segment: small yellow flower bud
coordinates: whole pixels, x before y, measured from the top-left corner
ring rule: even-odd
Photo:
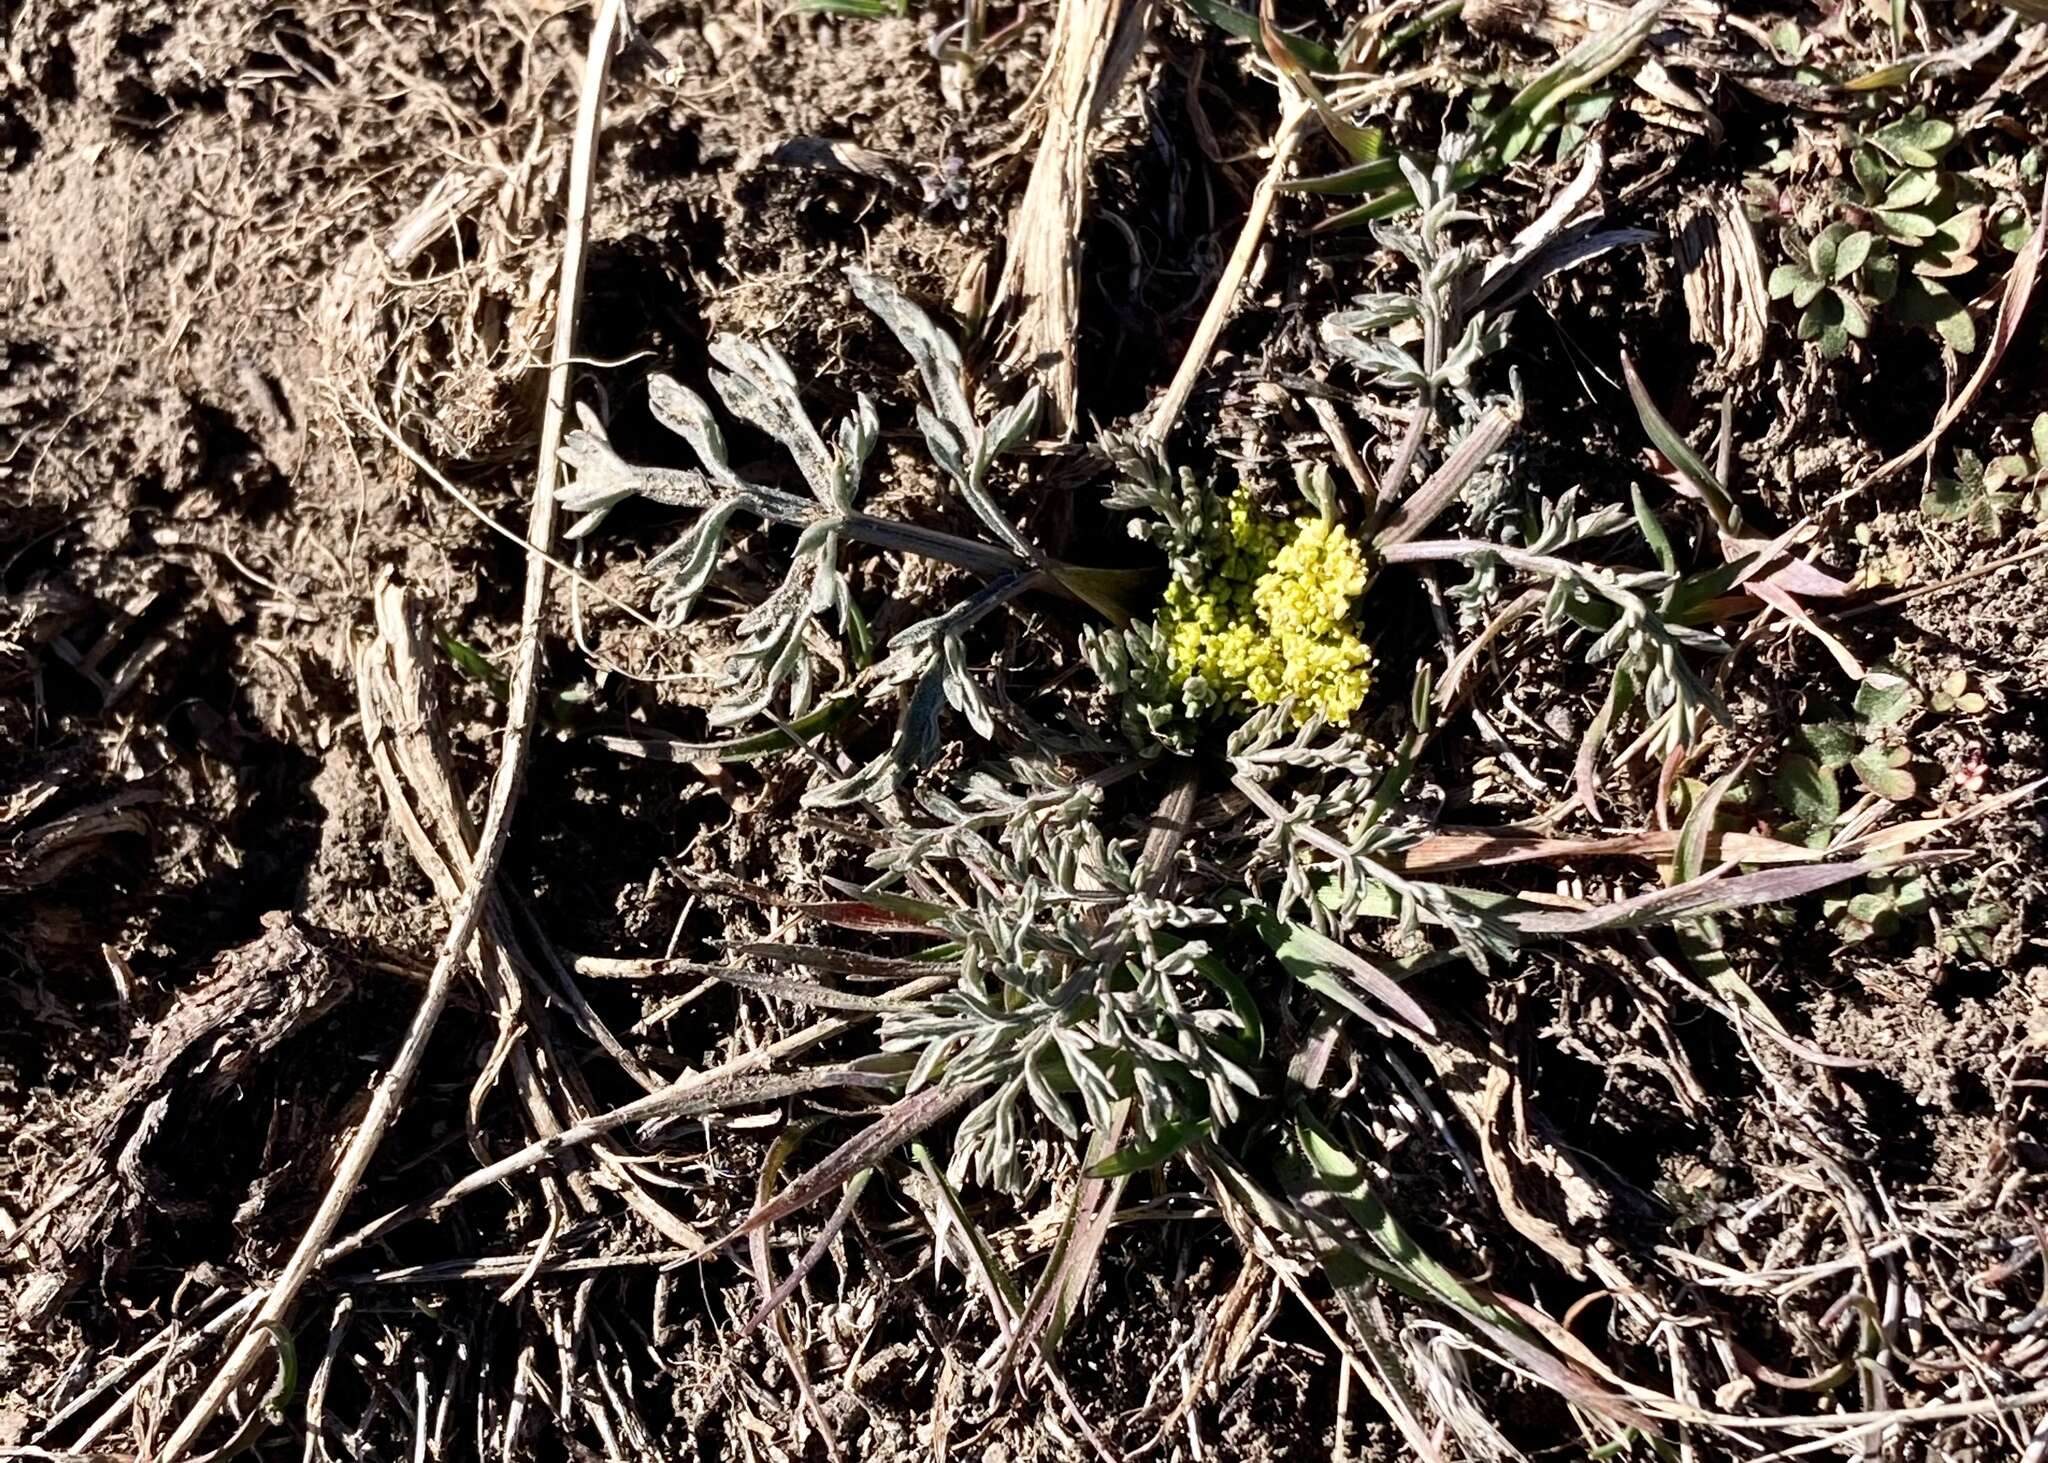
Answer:
[[[1352,602],[1363,593],[1371,577],[1365,555],[1343,525],[1306,517],[1283,529],[1257,511],[1245,493],[1231,496],[1205,535],[1202,556],[1209,574],[1199,585],[1176,581],[1166,591],[1159,618],[1170,668],[1191,705],[1248,706],[1293,699],[1297,723],[1319,714],[1331,722],[1345,722],[1361,708],[1371,684],[1371,651],[1349,624]]]

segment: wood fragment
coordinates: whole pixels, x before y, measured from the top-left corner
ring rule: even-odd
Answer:
[[[1046,387],[1049,432],[1070,438],[1077,426],[1078,363],[1074,344],[1079,326],[1080,236],[1088,205],[1089,138],[1147,37],[1153,0],[1061,0],[1045,71],[1043,130],[1033,169],[1010,229],[1011,245],[996,292],[996,308],[1008,311],[1005,362],[1013,370],[1038,372]]]
[[[1752,226],[1737,204],[1725,202],[1696,209],[1680,225],[1675,243],[1691,339],[1714,353],[1717,371],[1729,379],[1749,373],[1763,358],[1769,315],[1767,282]]]

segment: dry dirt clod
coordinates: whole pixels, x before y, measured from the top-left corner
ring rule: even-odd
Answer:
[[[40,1202],[23,1227],[25,1240],[40,1267],[19,1303],[19,1317],[30,1326],[43,1326],[89,1270],[116,1267],[141,1243],[154,1215],[189,1215],[196,1202],[179,1192],[176,1156],[190,1131],[205,1124],[210,1110],[234,1093],[287,1041],[314,1026],[348,996],[354,981],[330,956],[314,932],[284,911],[266,914],[262,936],[221,956],[209,978],[180,992],[169,1011],[155,1024],[145,1050],[110,1082],[83,1133],[80,1150],[47,1184]]]

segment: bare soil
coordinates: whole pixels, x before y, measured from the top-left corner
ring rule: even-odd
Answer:
[[[516,642],[524,558],[368,425],[383,420],[505,526],[521,525],[533,471],[583,14],[498,0],[397,10],[22,0],[0,33],[0,1159],[0,1446],[74,1447],[132,1382],[139,1395],[89,1446],[132,1457],[172,1425],[209,1364],[197,1353],[106,1379],[157,1337],[202,1327],[282,1263],[404,1028],[448,918],[372,776],[353,661],[386,574],[431,606],[451,765],[474,815],[496,762],[502,681]],[[1736,968],[1797,1039],[1840,1064],[1792,1061],[1611,962],[1548,963],[1491,985],[1457,976],[1431,995],[1508,1051],[1535,1126],[1620,1196],[1596,1243],[1647,1256],[1672,1245],[1741,1269],[1810,1264],[1845,1206],[1921,1236],[1911,1261],[2015,1328],[2035,1304],[2048,1050],[2043,817],[2025,802],[1956,829],[1927,920],[1848,946],[1815,899],[1729,922]],[[603,136],[579,385],[631,457],[672,452],[643,407],[649,373],[699,380],[720,331],[774,340],[828,418],[863,391],[902,403],[909,371],[843,282],[850,262],[880,272],[957,324],[1001,253],[1030,158],[1011,146],[1046,43],[1040,15],[959,100],[925,48],[935,17],[859,23],[712,4],[638,6]],[[316,1456],[755,1457],[827,1456],[771,1329],[734,1339],[759,1300],[743,1263],[650,1264],[678,1241],[611,1194],[603,1168],[493,1188],[340,1264],[300,1308],[297,1395],[259,1453]],[[651,728],[700,737],[719,623],[657,633],[563,590],[544,629],[550,693],[502,877],[515,924],[564,952],[637,957],[786,935],[787,913],[749,891],[807,900],[860,868],[859,840],[796,809],[808,770],[785,759],[708,768],[621,759],[594,737]],[[1159,1455],[1286,1459],[1402,1456],[1398,1438],[1339,1377],[1329,1337],[1276,1286],[1231,1301],[1245,1261],[1213,1213],[1166,1186],[1111,1238],[1094,1294],[1061,1347],[1066,1385],[1127,1456],[1154,1434],[1210,1352],[1228,1363]],[[1276,103],[1233,44],[1174,15],[1098,132],[1082,280],[1081,399],[1103,426],[1143,412],[1177,366],[1257,181]],[[1545,475],[1623,500],[1645,468],[1614,362],[1631,349],[1659,399],[1707,410],[1714,354],[1690,340],[1673,239],[1699,200],[1730,195],[1783,111],[1707,69],[1696,72],[1726,137],[1630,122],[1610,140],[1609,221],[1655,230],[1657,243],[1570,275],[1523,310],[1513,346]],[[968,1381],[995,1331],[951,1266],[935,1274],[920,1208],[878,1184],[800,1299],[809,1374],[849,1456],[1039,1458],[1080,1452],[1051,1401]],[[1813,518],[1829,566],[1904,565],[1904,590],[1972,572],[2039,532],[1989,544],[1919,513],[1919,469],[1844,500],[1843,485],[1919,435],[1953,387],[1931,342],[1906,339],[1877,367],[1824,365],[1776,320],[1765,364],[1733,379],[1739,478],[1772,522]],[[1961,670],[1986,706],[1915,722],[1916,816],[1951,815],[2048,772],[2048,560],[2038,558],[1843,621],[1843,639],[1929,688]],[[1300,387],[1326,372],[1313,324],[1384,268],[1370,235],[1310,236],[1321,202],[1295,197],[1178,435],[1180,459],[1272,486],[1324,443]],[[350,1215],[362,1223],[527,1140],[516,1081],[482,1082],[502,1032],[490,991],[468,987],[443,1025],[425,1079]],[[1471,1189],[1453,1152],[1420,1130],[1390,1134],[1388,1200],[1449,1266],[1560,1313],[1598,1298]],[[1534,657],[1498,672],[1513,708],[1490,738],[1452,738],[1429,774],[1453,824],[1513,805],[1517,770],[1562,788],[1601,692],[1580,665]],[[600,1018],[655,1078],[709,1066],[812,1020],[730,990],[588,982]],[[1731,729],[1703,772],[1775,760],[1848,689],[1812,638],[1769,633],[1730,663]],[[742,1216],[783,1126],[833,1115],[793,1097],[681,1143],[644,1189],[700,1234]],[[1714,1285],[1700,1265],[1672,1309],[1715,1316],[1782,1372],[1823,1371],[1833,1351],[1812,1305]],[[1988,453],[2048,406],[2039,307],[1968,423]],[[1079,449],[1046,445],[1026,514],[1054,546],[1089,535]],[[665,517],[636,507],[579,564],[598,588],[634,603]],[[1491,1369],[1473,1385],[1534,1456],[1577,1436],[1552,1395]],[[875,504],[931,502],[906,412],[891,409]],[[560,1009],[556,1046],[602,1110],[640,1092]],[[517,1274],[410,1278],[404,1268],[526,1256],[545,1230],[556,1262],[506,1300]],[[1569,168],[1518,171],[1479,203],[1512,233]],[[1613,828],[1655,822],[1656,774],[1604,788]],[[2003,1441],[1922,1433],[1888,1456],[1994,1458]],[[1433,645],[1421,593],[1389,610],[1387,644]],[[1459,55],[1476,73],[1548,55],[1470,36]],[[908,570],[885,632],[936,591]],[[2004,917],[1980,942],[1945,939],[1990,904]],[[1568,893],[1614,888],[1607,870],[1553,878]],[[1055,1236],[1023,1229],[1017,1263],[1036,1263]],[[1574,1324],[1604,1348],[1609,1317],[1596,1307]],[[2025,1328],[1962,1348],[2035,1345]],[[744,561],[734,592],[775,581]]]

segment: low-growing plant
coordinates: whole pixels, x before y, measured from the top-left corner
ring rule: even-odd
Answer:
[[[1876,241],[1871,233],[1837,221],[1805,244],[1802,259],[1776,267],[1768,281],[1772,299],[1788,298],[1799,313],[1797,331],[1801,339],[1818,340],[1824,356],[1832,358],[1845,353],[1850,340],[1867,338],[1870,327],[1869,282],[1860,279]]]
[[[1968,671],[1957,669],[1944,676],[1929,692],[1929,705],[1935,712],[1945,714],[1978,715],[1988,709],[1988,700],[1980,690],[1974,688]]]
[[[1961,354],[1977,349],[1976,323],[1952,284],[1978,270],[1987,242],[2011,249],[2025,236],[1995,227],[1995,195],[1968,174],[1949,169],[1944,161],[1958,139],[1957,127],[1945,119],[1916,113],[1854,135],[1844,142],[1850,183],[1803,203],[1760,174],[1751,178],[1751,194],[1764,204],[1764,215],[1784,221],[1783,241],[1790,260],[1774,269],[1769,282],[1771,297],[1789,300],[1796,312],[1799,338],[1817,341],[1826,357],[1840,356],[1852,340],[1866,339],[1878,316],[1935,334]],[[1803,218],[1811,234],[1796,231]]]
[[[1689,668],[1686,653],[1726,650],[1717,636],[1682,621],[1726,582],[1717,575],[1682,577],[1647,508],[1579,510],[1577,492],[1516,494],[1489,488],[1483,521],[1498,537],[1428,540],[1426,531],[1473,486],[1511,436],[1521,409],[1513,390],[1479,391],[1474,373],[1505,341],[1509,315],[1482,288],[1500,269],[1454,235],[1472,217],[1456,208],[1455,165],[1441,162],[1432,174],[1404,162],[1410,190],[1423,204],[1413,222],[1375,225],[1383,243],[1414,268],[1411,290],[1370,295],[1325,320],[1320,333],[1333,354],[1357,367],[1369,385],[1410,399],[1409,422],[1384,473],[1367,523],[1354,532],[1340,524],[1328,479],[1305,471],[1299,482],[1315,513],[1283,531],[1247,504],[1122,446],[1110,448],[1125,477],[1111,504],[1138,513],[1131,530],[1167,551],[1171,588],[1159,614],[1086,641],[1091,661],[1107,685],[1125,698],[1131,722],[1178,743],[1175,719],[1296,697],[1295,720],[1355,709],[1368,682],[1370,655],[1342,621],[1365,603],[1378,572],[1395,563],[1460,562],[1474,572],[1459,599],[1475,612],[1498,600],[1507,581],[1533,579],[1545,586],[1540,619],[1550,632],[1591,631],[1588,659],[1613,665],[1617,699],[1606,721],[1642,702],[1660,750],[1691,740],[1705,720],[1723,714],[1716,694]],[[1643,526],[1662,561],[1654,569],[1612,569],[1564,557],[1564,552],[1632,525]],[[1457,441],[1419,486],[1408,488],[1439,431]],[[1419,326],[1419,355],[1395,337],[1407,326]],[[1269,664],[1254,684],[1249,654],[1255,644]]]
[[[2027,464],[2021,459],[2007,458],[1988,466],[1974,451],[1960,448],[1954,453],[1950,475],[1934,479],[1921,498],[1921,512],[1930,519],[1958,523],[1979,539],[1998,538],[2005,517],[2027,501],[2027,493],[2005,486],[2015,478],[2009,474],[2014,467],[2024,469]]]
[[[2017,508],[2031,515],[2036,522],[2048,521],[2048,412],[2037,414],[2031,423],[2025,447],[2020,451],[1998,455],[1982,468],[1981,495],[1989,503],[1994,535],[1997,531],[1996,521],[2007,508]],[[1948,500],[1941,499],[1933,516],[1948,516],[1937,510]]]
[[[1131,441],[1108,444],[1124,475],[1108,499],[1110,506],[1142,514],[1131,521],[1134,535],[1161,546],[1168,555],[1169,583],[1153,623],[1122,634],[1090,635],[1085,643],[1098,673],[1153,735],[1173,742],[1211,710],[1240,713],[1285,702],[1297,724],[1316,718],[1343,725],[1363,706],[1371,681],[1372,652],[1352,623],[1353,605],[1371,579],[1365,553],[1341,521],[1327,475],[1304,478],[1311,514],[1286,523],[1267,515],[1244,490],[1222,497],[1184,471],[1171,489],[1172,475]]]
[[[1957,139],[1956,126],[1944,119],[1915,114],[1867,133],[1851,153],[1852,172],[1862,197],[1854,201],[1888,249],[1880,249],[1866,267],[1875,299],[1890,308],[1902,323],[1933,331],[1959,352],[1970,353],[1977,347],[1974,319],[1945,281],[1969,274],[1977,265],[1977,252],[1985,240],[1983,192],[1968,179],[1944,168],[1941,161]]]
[[[1429,1258],[1375,1193],[1365,1128],[1320,1090],[1342,1024],[1434,1049],[1445,1021],[1406,982],[1453,960],[1490,972],[1542,948],[1669,925],[1715,991],[1745,991],[1718,945],[1717,912],[1820,892],[1879,871],[1873,862],[1807,863],[1736,874],[1709,856],[1729,778],[1699,793],[1665,888],[1567,908],[1431,863],[1432,821],[1416,795],[1439,712],[1432,658],[1382,638],[1374,591],[1406,564],[1464,564],[1460,606],[1479,616],[1527,601],[1538,633],[1612,672],[1593,752],[1622,716],[1641,714],[1643,745],[1665,752],[1692,743],[1721,706],[1695,659],[1725,651],[1710,617],[1756,556],[1731,499],[1644,398],[1652,438],[1705,482],[1725,561],[1691,573],[1648,504],[1582,506],[1579,494],[1524,481],[1507,447],[1522,411],[1516,391],[1488,370],[1508,331],[1506,270],[1463,241],[1454,163],[1402,170],[1419,216],[1381,236],[1413,272],[1408,290],[1368,296],[1322,331],[1332,355],[1411,413],[1375,495],[1344,493],[1317,463],[1296,472],[1306,511],[1270,509],[1249,486],[1170,466],[1156,448],[1113,435],[1102,446],[1118,478],[1100,504],[1164,561],[1164,572],[1079,568],[1048,556],[1005,510],[994,463],[1028,431],[1034,398],[977,414],[950,339],[893,288],[860,274],[854,288],[916,360],[926,393],[916,415],[936,472],[980,526],[974,538],[865,514],[856,498],[879,418],[864,398],[829,437],[809,423],[793,371],[771,347],[720,339],[712,385],[729,410],[787,445],[809,496],[741,476],[704,401],[672,381],[656,383],[654,409],[695,451],[693,470],[626,465],[590,417],[567,451],[578,477],[563,496],[585,534],[630,494],[696,510],[700,518],[649,568],[669,620],[695,613],[738,514],[764,525],[760,557],[787,556],[782,583],[735,619],[721,724],[766,721],[821,769],[806,798],[872,844],[863,878],[837,884],[830,917],[928,938],[918,957],[804,946],[743,946],[752,957],[829,972],[869,967],[921,977],[888,999],[778,978],[762,988],[880,1017],[882,1048],[861,1069],[894,1098],[866,1128],[763,1203],[726,1238],[748,1235],[837,1190],[896,1147],[957,1116],[943,1162],[919,1151],[941,1224],[965,1233],[1013,1349],[1039,1344],[1084,1285],[1124,1181],[1178,1159],[1199,1175],[1247,1243],[1312,1258],[1339,1292],[1354,1342],[1376,1357],[1375,1394],[1420,1447],[1427,1369],[1405,1355],[1379,1310],[1392,1301],[1445,1318],[1572,1398],[1607,1392],[1536,1330]],[[1081,704],[1121,706],[1121,736],[1053,735],[984,684],[968,644],[973,626],[1030,590],[1065,596],[1093,616],[1078,638],[1101,687]],[[854,550],[940,559],[982,582],[868,655]],[[1003,1272],[957,1188],[969,1182],[1014,1193],[1068,1195],[1053,1256],[1031,1298]],[[816,729],[788,719],[887,693],[900,707],[889,745],[847,773],[841,759],[860,719]],[[1581,556],[1630,529],[1641,564]],[[976,738],[942,759],[947,706]],[[1432,526],[1463,509],[1466,536],[1431,539]],[[1860,710],[1880,730],[1898,718],[1873,705]]]
[[[1907,923],[1925,918],[1931,901],[1927,879],[1919,874],[1873,875],[1858,893],[1825,897],[1822,902],[1822,914],[1846,945],[1893,938]]]
[[[1986,890],[1984,880],[1980,877],[1968,883],[1957,901],[1962,905],[1942,924],[1936,945],[1945,955],[1990,963],[1998,959],[1999,945],[2013,919],[2012,908],[2003,900]]]
[[[1857,689],[1849,715],[1803,724],[1798,731],[1802,749],[1783,758],[1773,786],[1780,806],[1792,819],[1785,831],[1796,833],[1814,848],[1826,847],[1844,808],[1839,774],[1846,770],[1862,790],[1894,802],[1908,801],[1918,794],[1918,782],[1911,769],[1911,750],[1905,739],[1904,722],[1919,703],[1918,694],[1905,678],[1890,671],[1872,670]]]

